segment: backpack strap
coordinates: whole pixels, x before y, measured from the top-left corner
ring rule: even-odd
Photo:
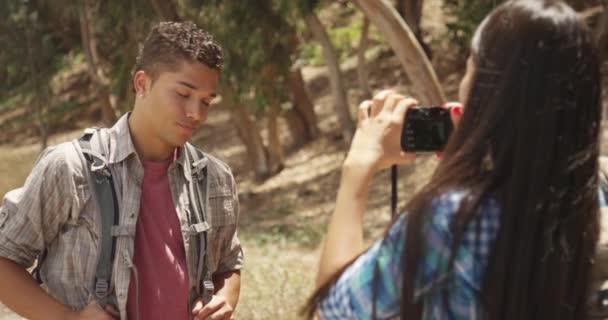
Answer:
[[[208,199],[208,183],[209,179],[207,166],[199,166],[200,162],[209,160],[202,154],[203,153],[187,142],[185,146],[186,152],[186,161],[190,166],[191,179],[189,187],[190,195],[190,202],[193,209],[190,218],[192,224],[207,223],[206,218]],[[198,293],[202,298],[204,304],[207,304],[212,299],[215,289],[212,279],[212,275],[208,263],[208,232],[206,230],[194,234],[198,241],[203,254],[199,255],[198,268],[198,276],[200,276],[200,282],[197,287]]]
[[[88,180],[91,193],[96,203],[100,217],[101,222],[100,251],[95,275],[94,292],[95,296],[100,304],[104,307],[108,302],[109,294],[111,291],[111,278],[116,240],[112,233],[113,226],[118,224],[119,214],[119,209],[117,200],[117,196],[111,172],[107,160],[107,152],[101,140],[102,131],[98,128],[84,130],[85,134],[80,138],[77,141],[84,158],[86,159],[85,166],[88,172]],[[91,142],[94,135],[97,139],[97,145]]]
[[[110,293],[111,283],[112,263],[114,258],[115,240],[111,232],[112,226],[118,224],[119,211],[118,206],[117,197],[111,173],[107,163],[107,151],[103,146],[100,136],[101,132],[99,128],[88,128],[80,138],[74,141],[75,148],[79,154],[87,172],[87,179],[92,196],[95,200],[96,205],[101,219],[102,227],[100,240],[101,248],[97,266],[94,287],[94,293],[99,302],[105,306]],[[32,274],[39,284],[43,283],[41,275],[41,269],[47,256],[48,250],[46,249],[39,255],[36,267],[32,272]],[[97,152],[92,146],[91,141],[94,134],[98,140]]]

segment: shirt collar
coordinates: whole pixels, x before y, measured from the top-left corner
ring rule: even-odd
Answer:
[[[116,163],[124,161],[128,157],[132,154],[136,154],[136,150],[133,143],[130,132],[128,122],[128,117],[130,116],[130,112],[128,112],[119,119],[110,130],[110,158],[108,159],[109,163]]]
[[[109,163],[115,163],[122,162],[132,154],[136,154],[136,150],[133,143],[128,124],[128,118],[130,115],[130,111],[120,118],[110,130],[110,156]],[[181,166],[184,170],[186,176],[190,181],[190,174],[192,170],[199,171],[206,167],[208,162],[208,159],[203,153],[202,160],[192,164],[192,166],[185,166],[187,157],[186,152],[187,144],[179,148],[174,156],[174,162]]]

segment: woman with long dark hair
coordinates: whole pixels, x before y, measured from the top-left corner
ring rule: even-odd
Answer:
[[[589,30],[570,7],[560,1],[546,0],[507,1],[497,8],[483,21],[473,38],[470,58],[459,91],[464,111],[452,107],[452,117],[460,120],[430,181],[413,198],[382,239],[363,252],[362,218],[367,202],[369,183],[375,171],[393,164],[410,162],[414,155],[401,153],[399,139],[405,113],[417,101],[389,92],[383,92],[360,105],[358,129],[343,167],[340,189],[321,258],[316,291],[304,311],[310,319],[317,310],[323,319],[388,319],[399,316],[404,319],[585,319],[590,274],[599,231],[598,142],[601,113],[599,64]]]

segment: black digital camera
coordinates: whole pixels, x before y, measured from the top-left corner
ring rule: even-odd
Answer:
[[[417,106],[409,109],[405,116],[405,120],[401,136],[401,149],[405,152],[432,152],[443,151],[453,130],[453,124],[450,115],[450,109],[436,106],[428,107]]]

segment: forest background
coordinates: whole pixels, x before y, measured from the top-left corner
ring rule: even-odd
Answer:
[[[222,77],[221,101],[213,108],[207,121],[196,133],[192,142],[227,162],[233,170],[238,184],[241,213],[239,230],[246,257],[241,298],[236,314],[238,319],[296,319],[298,309],[312,290],[319,248],[334,203],[342,161],[355,128],[354,116],[359,102],[381,89],[392,88],[418,98],[424,104],[431,105],[456,100],[458,84],[463,73],[471,35],[481,20],[501,0],[361,0],[343,1],[307,0],[77,0],[1,0],[0,5],[0,183],[0,196],[22,185],[40,151],[48,146],[78,137],[86,127],[110,125],[132,107],[134,97],[130,88],[131,72],[140,44],[153,24],[168,20],[191,20],[213,33],[225,49],[226,61]],[[390,188],[388,172],[380,172],[374,180],[365,226],[367,240],[371,241],[381,234],[390,219]],[[608,55],[608,0],[567,0],[593,30],[603,62]],[[399,208],[403,206],[415,191],[427,181],[438,161],[433,156],[421,156],[414,164],[399,168]],[[0,305],[0,320],[21,319]]]

